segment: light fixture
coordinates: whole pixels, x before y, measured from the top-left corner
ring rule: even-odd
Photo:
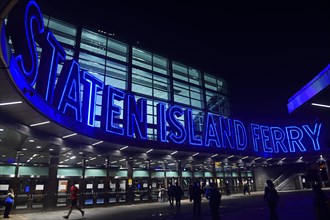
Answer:
[[[241,158],[241,160],[247,159],[248,157],[249,156],[244,156],[246,157]]]
[[[233,158],[235,156],[233,155],[227,157],[229,160],[229,158]]]
[[[103,143],[103,141],[101,141],[91,144],[93,146]]]
[[[35,140],[31,139],[28,141],[31,143],[35,142]]]
[[[218,156],[218,154],[215,154],[210,157],[212,158]]]
[[[327,105],[315,103],[311,103],[311,105],[321,107],[330,108],[330,105]]]
[[[65,138],[63,139],[70,137],[77,135],[77,133],[73,133],[73,134],[66,135],[61,138]]]
[[[0,132],[4,131],[4,129],[0,128]]]
[[[34,123],[36,124],[31,124],[30,127],[38,126],[50,123],[50,121],[44,121],[46,122]]]
[[[14,101],[14,102],[0,103],[0,106],[12,105],[16,104],[20,104],[23,102],[21,101]]]
[[[125,159],[118,160],[121,162],[125,161],[127,159],[123,158]]]
[[[281,161],[285,160],[287,158],[282,158]]]
[[[173,155],[177,153],[179,151],[175,151],[170,154],[171,155]]]
[[[254,159],[255,161],[261,159],[261,157],[258,157]]]
[[[268,159],[265,160],[267,161],[272,160],[272,158],[268,158]]]
[[[302,160],[303,157],[300,157],[299,160]]]
[[[192,157],[196,156],[200,153],[198,152],[194,154],[193,153]]]
[[[121,151],[128,148],[128,146],[124,146],[126,147],[122,147],[121,149],[118,149]]]
[[[42,147],[40,146],[36,146],[37,149],[40,149]]]
[[[146,151],[147,154],[151,152],[152,150],[153,152],[153,149],[149,149],[151,150]]]

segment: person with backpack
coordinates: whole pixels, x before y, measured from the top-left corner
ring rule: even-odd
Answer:
[[[270,220],[279,220],[278,214],[277,212],[277,208],[279,200],[279,198],[280,198],[276,189],[272,181],[271,180],[267,180],[266,182],[267,186],[265,187],[264,194],[264,200],[268,206],[270,211]]]
[[[78,201],[78,197],[79,191],[78,186],[77,188],[76,183],[75,180],[70,188],[70,209],[67,215],[65,216],[63,216],[63,218],[68,219],[73,209],[74,208],[78,209],[81,213],[83,218],[84,216],[84,211],[78,206],[77,205]]]
[[[15,197],[13,189],[9,189],[9,190],[6,196],[5,203],[4,218],[10,218],[9,215],[12,208],[14,204],[14,197]]]

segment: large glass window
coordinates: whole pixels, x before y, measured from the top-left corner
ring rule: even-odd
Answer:
[[[174,88],[174,101],[179,103],[192,106],[192,107],[203,108],[203,100],[202,89],[199,88],[191,85],[174,80],[173,86]]]
[[[208,89],[219,92],[223,94],[228,94],[226,85],[225,81],[209,74],[204,74],[205,87]]]
[[[132,63],[133,65],[141,67],[161,74],[168,75],[168,59],[165,58],[158,55],[153,54],[150,52],[134,47],[132,49]]]
[[[44,25],[49,29],[60,43],[63,43],[68,45],[75,46],[76,42],[76,36],[77,32],[76,27],[72,25],[47,16],[43,16],[44,20]]]
[[[206,92],[207,110],[223,115],[229,115],[230,113],[230,108],[229,104],[228,97],[221,95],[218,93],[207,91]]]
[[[173,73],[173,77],[196,85],[201,85],[201,75],[200,71],[182,64],[175,62],[172,63]]]
[[[156,97],[160,99],[168,100],[169,94],[169,85],[168,80],[166,77],[158,76],[149,72],[135,68],[132,68],[132,91],[135,93],[142,94],[146,96],[151,96]]]

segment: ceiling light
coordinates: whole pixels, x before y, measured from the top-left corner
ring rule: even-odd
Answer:
[[[50,147],[49,151],[53,151],[55,149],[51,148]]]
[[[302,160],[303,157],[300,157],[299,160]]]
[[[127,160],[125,158],[118,161],[120,161],[121,162]]]
[[[100,142],[97,142],[91,145],[93,146],[103,143],[103,141],[98,141]]]
[[[244,156],[246,157],[240,158],[243,160],[247,158],[248,158],[248,156]]]
[[[20,104],[23,102],[21,101],[14,101],[14,102],[0,103],[0,106],[12,105],[16,104]]]
[[[215,154],[210,157],[212,158],[218,156],[218,154]]]
[[[315,103],[311,103],[311,105],[321,107],[330,108],[330,105],[327,105]]]
[[[229,158],[233,158],[235,156],[233,155],[227,157],[229,160]]]
[[[40,149],[42,147],[40,146],[36,146],[37,149]]]
[[[281,161],[285,160],[287,158],[282,158]]]
[[[152,149],[149,150],[145,152],[148,153],[149,153],[154,150]]]
[[[200,153],[198,152],[192,155],[193,157],[198,155]]]
[[[272,160],[272,158],[268,158],[268,159],[265,160],[267,161]]]
[[[175,151],[170,154],[173,155],[177,153],[179,151]]]
[[[0,132],[4,131],[4,129],[0,128]]]
[[[77,133],[72,133],[74,134],[71,134],[61,137],[65,139],[66,138],[71,137],[77,135]]]
[[[29,126],[32,127],[42,125],[50,123],[50,121],[47,121],[43,122],[32,124]]]
[[[32,139],[30,139],[29,142],[34,143],[32,142],[36,142]]]
[[[261,157],[258,157],[254,159],[255,161],[261,159]]]
[[[126,147],[122,147],[121,149],[118,149],[121,151],[127,148],[128,148],[128,146],[124,146]]]

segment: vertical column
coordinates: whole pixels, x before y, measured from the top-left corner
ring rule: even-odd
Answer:
[[[215,162],[211,162],[210,165],[211,165],[211,169],[213,181],[216,185],[217,184],[216,179],[216,175]],[[219,187],[218,184],[217,187]]]
[[[192,164],[191,162],[190,167],[192,177],[191,175],[191,181],[192,185],[194,185],[196,181],[195,178],[194,172],[195,170],[193,162]]]
[[[133,185],[132,186],[133,180],[133,159],[131,158],[130,157],[127,161],[128,174],[127,178],[128,177],[127,189],[126,196],[126,201],[128,204],[132,204],[134,202],[134,198]]]
[[[179,186],[183,187],[182,186],[182,182],[183,184],[182,180],[183,182],[182,173],[182,165],[181,160],[178,160],[177,162],[177,166],[178,178],[178,182]]]
[[[79,200],[79,204],[84,204],[85,202],[85,195],[84,195],[86,191],[86,183],[85,174],[86,170],[85,172],[86,166],[86,156],[84,156],[82,160],[82,175],[79,181],[78,180],[80,193]]]
[[[152,199],[152,177],[151,164],[150,160],[147,161],[148,177],[148,200],[151,201]]]
[[[54,210],[56,207],[57,198],[58,188],[57,174],[58,170],[59,159],[59,155],[57,153],[55,154],[50,154],[49,157],[49,165],[48,182],[46,190],[44,202],[44,206],[46,211]]]

